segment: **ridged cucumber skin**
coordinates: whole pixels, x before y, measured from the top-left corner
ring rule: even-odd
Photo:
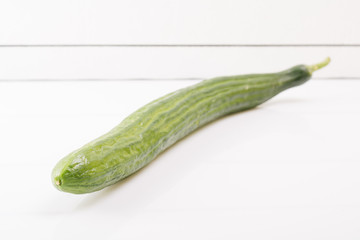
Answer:
[[[57,163],[52,173],[52,180],[55,187],[62,191],[78,194],[88,193],[100,190],[125,178],[143,167],[153,160],[158,154],[176,142],[196,129],[212,121],[228,114],[252,108],[266,101],[284,90],[304,83],[311,77],[311,73],[306,65],[299,65],[281,72],[266,74],[256,74],[213,78],[179,90],[158,99],[142,107],[126,118],[117,126],[107,133],[66,156]]]

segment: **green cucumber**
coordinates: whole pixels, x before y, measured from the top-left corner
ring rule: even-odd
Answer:
[[[78,194],[94,192],[100,190],[125,178],[151,162],[157,155],[176,142],[196,129],[216,119],[228,114],[252,108],[266,101],[286,89],[302,84],[311,78],[312,72],[327,65],[331,60],[327,58],[324,62],[311,66],[299,65],[278,73],[242,75],[238,76],[222,77],[205,80],[197,84],[176,91],[158,99],[142,107],[126,118],[120,124],[104,135],[76,150],[59,161],[52,172],[52,181],[56,188],[62,191]]]

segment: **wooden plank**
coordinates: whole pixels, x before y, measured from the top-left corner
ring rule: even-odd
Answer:
[[[183,47],[147,48],[142,47],[124,48],[110,47],[88,48],[0,48],[0,80],[17,80],[38,79],[49,80],[53,79],[66,80],[91,79],[163,79],[186,78],[206,78],[225,75],[279,71],[297,64],[311,64],[321,61],[329,55],[332,59],[332,63],[325,69],[316,73],[313,77],[322,78],[353,78],[360,77],[360,70],[357,59],[360,54],[360,48],[355,47],[351,48],[317,47],[312,48],[286,47],[245,48],[239,47],[221,47],[217,48],[205,47],[199,47],[187,48]]]
[[[360,37],[357,24],[360,20],[359,10],[360,2],[356,0],[304,0],[297,2],[282,0],[267,1],[263,0],[214,0],[210,1],[202,0],[195,1],[187,0],[176,1],[158,0],[146,1],[142,0],[104,1],[99,0],[91,1],[84,0],[72,1],[20,0],[16,1],[0,1],[0,44],[311,44],[315,43],[326,44],[360,44]]]
[[[160,81],[72,82],[0,82],[0,132],[2,136],[0,143],[3,148],[3,156],[0,160],[0,164],[48,164],[50,160],[55,164],[57,160],[66,154],[110,130],[131,113],[147,103],[168,93],[195,83],[197,81]],[[342,80],[317,80],[289,90],[280,94],[257,109],[220,120],[193,135],[192,139],[199,139],[198,147],[208,149],[209,139],[219,142],[219,146],[223,146],[223,151],[229,153],[229,159],[233,156],[237,156],[238,147],[242,145],[248,154],[242,161],[248,163],[246,159],[256,153],[256,149],[263,148],[279,157],[278,149],[268,144],[277,139],[282,147],[281,154],[286,152],[301,163],[311,163],[315,160],[328,162],[329,158],[342,163],[347,159],[352,162],[360,152],[355,139],[360,133],[360,129],[357,125],[360,119],[360,109],[356,106],[360,101],[358,90],[360,86],[360,81]],[[273,158],[273,161],[290,161],[284,154],[282,160]],[[197,136],[205,133],[206,137],[201,140]],[[299,146],[308,150],[296,152]],[[220,127],[217,131],[212,131],[214,125]],[[269,162],[258,156],[259,161]],[[255,146],[249,139],[256,140]],[[332,137],[328,137],[330,128]],[[225,136],[229,140],[224,140],[221,136]],[[345,139],[347,144],[341,144]],[[239,131],[234,134],[234,129]],[[289,142],[290,137],[293,141]]]

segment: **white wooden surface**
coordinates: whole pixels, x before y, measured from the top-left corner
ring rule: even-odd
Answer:
[[[0,4],[0,169],[0,239],[237,239],[360,239],[359,147],[360,95],[360,71],[359,64],[360,34],[358,30],[360,2],[355,0],[304,0],[300,2],[280,0],[269,1],[259,0],[167,1],[163,0],[143,1],[48,1],[2,0]],[[197,82],[203,78],[234,74],[277,71],[301,63],[312,64],[328,56],[332,57],[332,63],[325,69],[315,74],[314,79],[305,85],[283,93],[267,103],[253,110],[228,116],[197,131],[164,153],[148,166],[124,182],[90,195],[73,195],[59,192],[51,185],[50,173],[57,161],[71,151],[107,131],[140,106],[171,91]]]
[[[64,0],[60,1],[38,0],[29,1],[19,0],[2,0],[0,4],[0,29],[6,29],[0,32],[0,43],[5,44],[148,44],[226,44],[309,44],[313,43],[328,44],[359,44],[358,24],[360,20],[358,12],[360,5],[358,0],[305,0],[299,1],[277,0],[268,1],[262,0],[196,0],[179,0],[175,1],[159,0],[146,1],[142,0],[124,0],[120,1],[112,0]]]
[[[360,77],[360,70],[357,58],[360,54],[360,47],[336,48],[332,47],[304,48],[300,47],[290,48],[275,47],[263,48],[220,47],[199,47],[191,48],[187,47],[153,48],[148,47],[130,48],[121,48],[112,47],[108,48],[0,48],[0,64],[2,68],[0,72],[0,79],[15,80],[39,79],[44,80],[52,79],[59,80],[90,79],[94,80],[115,79],[146,79],[207,78],[216,76],[231,75],[246,73],[269,72],[279,71],[297,64],[313,64],[321,61],[329,55],[332,59],[331,67],[316,74],[316,78],[356,78]]]
[[[0,176],[1,196],[0,213],[1,239],[174,239],[358,239],[360,222],[359,163],[360,150],[358,144],[360,113],[358,106],[360,81],[348,80],[314,80],[303,86],[285,92],[269,102],[256,109],[224,118],[199,130],[174,146],[137,174],[122,183],[99,192],[87,195],[72,195],[57,191],[51,184],[50,173],[55,163],[67,153],[109,130],[136,108],[165,93],[196,82],[192,81],[49,82],[14,82],[0,83],[0,127],[2,152],[0,162],[2,172]]]

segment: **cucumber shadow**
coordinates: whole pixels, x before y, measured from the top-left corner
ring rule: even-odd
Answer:
[[[273,124],[261,117],[254,117],[254,115],[263,115],[265,111],[270,118],[276,115],[283,114],[273,110],[269,110],[272,106],[281,105],[285,103],[302,103],[303,99],[286,98],[288,99],[275,99],[250,109],[232,113],[204,125],[178,141],[158,155],[154,160],[144,167],[121,181],[98,192],[87,194],[86,198],[78,205],[75,211],[85,211],[89,209],[96,208],[112,211],[118,211],[122,213],[134,213],[145,207],[154,200],[173,188],[173,186],[200,164],[207,160],[203,156],[204,150],[203,144],[206,144],[206,155],[211,155],[216,154],[219,150],[218,146],[226,140],[228,136],[232,139],[236,138],[236,144],[241,146],[241,143],[261,136],[268,131],[273,128]],[[206,129],[220,129],[228,123],[232,125],[234,120],[238,122],[232,132],[226,132],[217,130],[211,131],[203,131]],[[287,121],[291,118],[291,121],[300,123],[301,120],[293,116],[286,115],[278,126],[285,127]],[[232,141],[228,144],[234,144]],[[205,143],[202,141],[206,139]]]
[[[158,155],[155,159],[141,169],[117,183],[97,192],[87,194],[86,198],[82,201],[76,209],[80,211],[96,207],[103,204],[112,205],[116,209],[121,210],[123,203],[125,211],[129,210],[129,206],[137,205],[136,209],[141,205],[145,205],[160,194],[165,191],[169,190],[174,183],[182,178],[196,163],[196,161],[203,161],[200,156],[203,152],[201,146],[191,146],[191,142],[198,135],[208,131],[203,131],[217,125],[221,125],[224,120],[237,116],[241,117],[260,110],[260,106],[239,112],[231,113],[216,120],[208,123],[195,130],[191,133],[178,141]],[[211,154],[212,151],[216,152],[218,141],[226,137],[229,133],[223,133],[223,135],[213,139],[207,138],[206,144],[207,154]],[[186,150],[187,152],[181,152],[181,157],[177,156],[176,152],[179,151],[179,148]],[[161,169],[155,175],[156,168]],[[111,204],[113,198],[116,204]]]
[[[198,171],[208,163],[207,156],[222,156],[221,151],[228,151],[228,148],[238,148],[240,153],[243,145],[250,141],[255,142],[268,133],[272,133],[279,128],[286,128],[290,129],[295,125],[299,127],[304,127],[304,121],[297,116],[271,109],[271,105],[284,104],[284,100],[271,101],[254,108],[230,114],[220,118],[201,127],[180,140],[157,156],[153,161],[143,168],[119,182],[100,191],[85,195],[81,202],[59,224],[75,236],[91,235],[94,239],[105,238],[119,233],[128,231],[128,227],[135,224],[140,219],[136,216],[162,216],[161,211],[168,208],[177,209],[177,191],[188,175],[193,173],[194,169]],[[246,163],[266,160],[234,158],[235,159],[218,159],[222,162],[231,161],[238,161]],[[57,233],[56,239],[62,239],[67,236],[67,232]],[[290,99],[285,102],[303,101]],[[192,196],[181,196],[185,198],[191,198]],[[224,150],[219,146],[226,146]],[[292,124],[287,126],[288,122]],[[231,125],[231,131],[228,130]]]

